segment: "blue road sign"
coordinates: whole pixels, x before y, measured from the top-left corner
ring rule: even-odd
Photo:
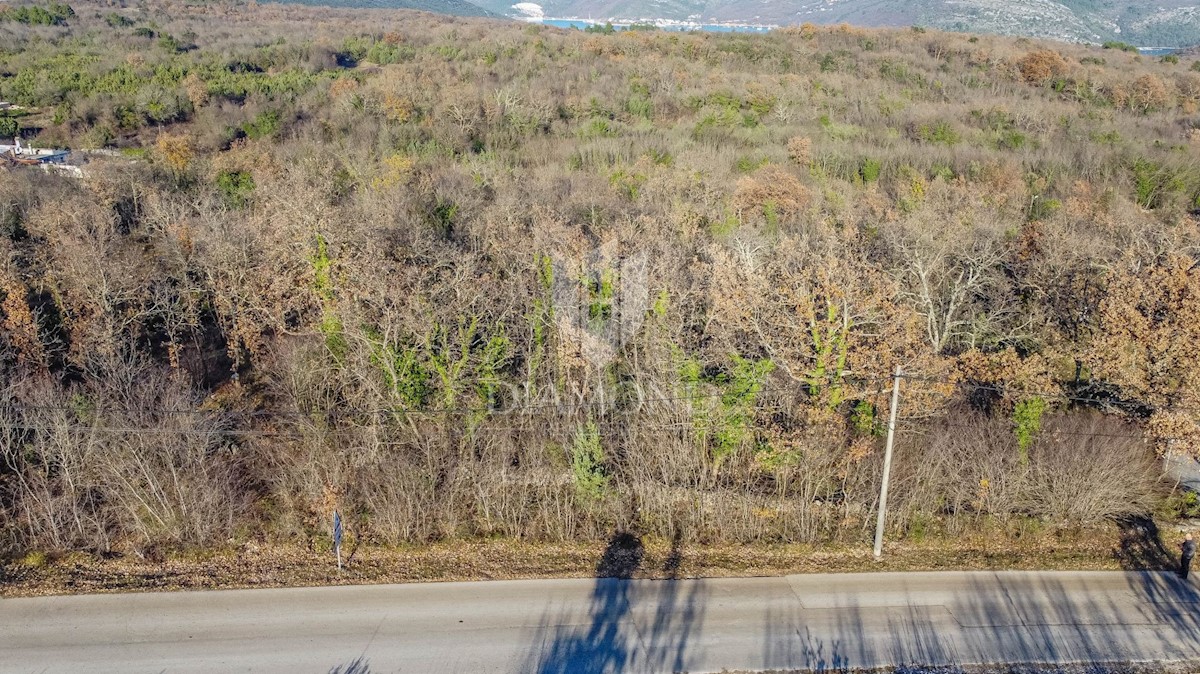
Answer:
[[[340,548],[343,535],[343,527],[342,520],[340,516],[340,512],[335,511],[333,521],[333,540],[335,548]]]

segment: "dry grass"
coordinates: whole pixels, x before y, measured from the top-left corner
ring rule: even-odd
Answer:
[[[339,573],[331,552],[302,547],[245,545],[238,548],[198,554],[175,554],[157,562],[133,557],[99,557],[77,552],[35,565],[13,560],[0,567],[0,597],[83,593],[184,590],[513,579],[595,577],[606,544],[602,541],[551,544],[501,540],[433,544],[419,547],[364,547],[346,550],[350,555],[345,570]],[[1121,534],[1115,525],[1098,529],[1016,536],[996,531],[955,538],[888,544],[882,562],[873,560],[869,545],[706,545],[673,550],[669,540],[647,540],[637,577],[724,577],[843,572],[993,569],[1050,569],[1117,570],[1139,563],[1121,555]]]
[[[1167,663],[1156,662],[1136,663],[1113,662],[1109,663],[1050,664],[1039,663],[1019,664],[1015,663],[987,665],[953,666],[935,666],[925,667],[913,665],[870,669],[838,669],[839,674],[1033,674],[1193,674],[1200,670],[1196,664],[1183,662]],[[771,670],[759,674],[800,674],[814,670]],[[739,670],[727,674],[752,674],[747,671]]]

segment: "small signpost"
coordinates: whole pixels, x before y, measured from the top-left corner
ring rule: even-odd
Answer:
[[[335,510],[333,518],[333,542],[339,571],[342,571],[341,545],[343,534],[343,526],[340,512]]]

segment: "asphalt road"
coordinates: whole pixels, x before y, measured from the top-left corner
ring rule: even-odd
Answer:
[[[1056,662],[1200,659],[1200,593],[1171,574],[1104,572],[943,572],[815,575],[774,578],[664,581],[594,580],[513,581],[60,597],[0,600],[0,670],[7,672],[517,672],[560,673],[718,671],[725,669],[809,668],[820,671],[892,664],[963,664],[985,662]]]
[[[1164,473],[1168,479],[1175,482],[1181,487],[1194,492],[1200,492],[1200,461],[1193,457],[1180,452],[1168,453],[1164,458]]]

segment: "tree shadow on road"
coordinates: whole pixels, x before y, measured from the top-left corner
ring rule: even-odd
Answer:
[[[971,580],[934,601],[928,596],[932,574],[909,589],[901,575],[888,580],[888,599],[861,606],[859,593],[850,593],[816,609],[795,609],[764,614],[766,641],[763,646],[763,668],[820,672],[850,672],[858,668],[897,667],[918,671],[982,663],[1010,663],[1014,666],[1036,663],[1074,663],[1094,672],[1121,671],[1112,664],[1143,660],[1150,654],[1168,661],[1190,661],[1200,658],[1200,619],[1195,588],[1171,572],[1141,571],[1124,573],[1125,584],[1114,584],[1109,571],[1090,574],[1047,572],[1001,572],[972,574]],[[1059,671],[1054,666],[1030,667],[1030,671]],[[807,598],[797,590],[801,602]]]
[[[1147,516],[1130,516],[1117,521],[1119,529],[1119,544],[1115,553],[1123,569],[1137,571],[1156,570],[1172,570],[1176,568],[1176,556],[1164,546],[1159,528],[1152,518]]]
[[[703,581],[692,581],[686,588],[674,580],[634,580],[646,557],[640,538],[629,532],[618,532],[609,541],[595,568],[596,577],[587,614],[580,619],[566,610],[543,617],[522,670],[542,674],[599,674],[603,672],[677,672],[685,670],[686,646],[703,614]],[[663,570],[673,578],[681,563],[682,555],[676,538]],[[637,611],[642,606],[653,610],[646,613]]]
[[[329,670],[329,674],[370,674],[369,662],[365,657],[361,656],[343,665],[339,665],[334,667]]]

